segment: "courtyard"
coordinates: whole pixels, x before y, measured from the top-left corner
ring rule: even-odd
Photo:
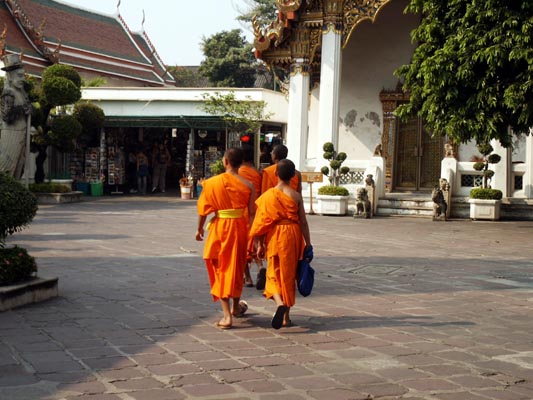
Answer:
[[[533,249],[533,221],[474,222],[466,220],[434,221],[429,218],[365,218],[308,216],[314,248],[315,289],[309,298],[298,297],[291,315],[294,326],[276,331],[269,326],[275,304],[265,300],[255,288],[244,288],[243,297],[250,305],[246,317],[235,320],[233,329],[223,331],[214,326],[220,315],[220,305],[212,302],[202,256],[203,243],[194,241],[197,202],[182,200],[175,194],[87,198],[81,203],[41,206],[32,225],[8,240],[24,247],[37,259],[40,277],[59,277],[59,298],[0,314],[0,400],[66,399],[71,400],[272,399],[399,399],[422,400],[533,399]]]

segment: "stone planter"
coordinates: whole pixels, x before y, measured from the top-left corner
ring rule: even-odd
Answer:
[[[39,204],[57,204],[78,202],[82,201],[83,193],[82,191],[72,191],[74,192],[60,193],[35,193]]]
[[[36,278],[29,281],[8,286],[0,286],[0,312],[8,310],[25,305],[40,302],[58,296],[58,278]]]
[[[346,215],[347,211],[347,207],[349,196],[339,196],[321,195],[317,195],[318,203],[318,213],[325,215]]]
[[[500,219],[501,200],[470,199],[469,198],[470,208],[470,218],[473,220],[490,220],[494,221]]]

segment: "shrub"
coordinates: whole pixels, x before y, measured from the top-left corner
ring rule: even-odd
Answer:
[[[342,167],[342,163],[346,160],[347,154],[343,152],[336,152],[333,143],[327,141],[323,146],[323,158],[329,161],[329,167],[324,165],[321,169],[322,174],[326,175],[332,185],[337,186],[340,184],[340,180],[341,176],[349,172],[349,167]]]
[[[225,170],[222,159],[218,159],[220,160],[217,160],[210,165],[210,171],[213,176],[223,173]]]
[[[31,192],[36,193],[65,193],[73,191],[68,185],[59,183],[40,183],[38,184],[30,184],[29,188]]]
[[[318,189],[318,194],[321,195],[342,196],[349,196],[349,191],[344,187],[340,186],[326,185],[327,186],[323,186]]]
[[[0,286],[9,285],[29,280],[36,275],[37,270],[37,266],[34,258],[27,253],[26,249],[16,246],[12,248],[0,248]]]
[[[37,211],[37,199],[30,191],[12,177],[4,172],[0,172],[0,247],[3,247],[6,237],[18,231],[31,222]]]
[[[473,188],[470,192],[470,198],[474,199],[493,200],[501,200],[503,196],[503,194],[501,190],[488,188],[476,187],[477,188]]]

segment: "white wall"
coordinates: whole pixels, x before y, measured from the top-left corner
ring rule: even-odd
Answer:
[[[354,30],[348,43],[343,52],[343,58],[340,103],[339,150],[347,153],[349,159],[368,159],[372,156],[375,146],[380,143],[383,126],[382,104],[379,99],[379,94],[382,89],[392,90],[396,88],[399,79],[393,74],[398,67],[409,62],[414,48],[411,43],[410,32],[419,24],[419,17],[411,14],[405,15],[403,11],[409,1],[399,0],[390,3],[381,10],[374,23],[367,20],[363,22]]]

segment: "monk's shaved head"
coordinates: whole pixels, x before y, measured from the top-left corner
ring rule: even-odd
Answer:
[[[239,168],[241,165],[243,161],[243,153],[242,149],[234,147],[226,150],[224,156],[227,160],[230,166],[234,168]]]
[[[282,159],[284,160],[280,160],[277,164],[277,168],[276,173],[279,178],[284,181],[289,181],[294,177],[296,172],[295,165],[292,161],[287,159]]]
[[[275,146],[272,151],[272,159],[275,161],[279,161],[287,158],[288,152],[288,148],[284,145],[280,144]]]

